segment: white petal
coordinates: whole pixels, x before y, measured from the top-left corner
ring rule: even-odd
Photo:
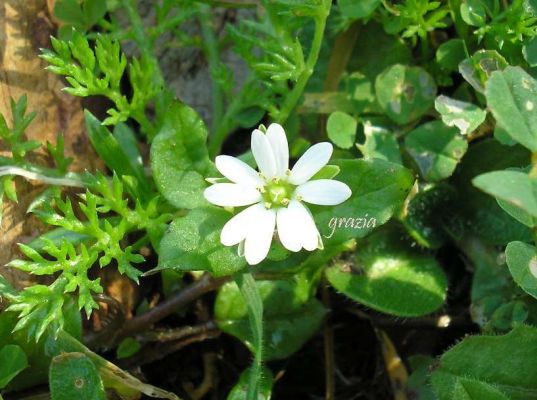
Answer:
[[[299,185],[307,181],[323,167],[327,164],[332,154],[333,148],[331,144],[327,142],[323,142],[315,145],[308,149],[296,163],[291,171],[289,182],[295,185]]]
[[[263,210],[265,209],[263,205],[258,203],[251,206],[240,212],[231,218],[224,226],[220,235],[221,243],[226,246],[232,246],[242,242],[246,238],[252,222],[260,208]]]
[[[245,241],[245,258],[249,265],[256,265],[265,259],[269,251],[275,227],[276,219],[276,212],[272,209],[258,209],[252,218],[254,223],[252,224]]]
[[[261,193],[253,187],[230,183],[219,183],[221,184],[216,184],[209,187],[204,191],[204,196],[209,202],[218,206],[228,207],[248,206],[261,200]]]
[[[291,207],[291,202],[289,206],[285,208],[281,208],[277,210],[277,230],[280,241],[285,248],[291,251],[296,252],[300,251],[302,247],[301,242],[301,231],[300,227],[301,223],[300,214],[293,212],[293,207]]]
[[[272,149],[275,161],[276,167],[276,176],[283,176],[289,167],[289,148],[287,138],[283,127],[276,123],[272,123],[267,129],[267,133],[266,135],[268,139]]]
[[[295,228],[297,236],[300,240],[302,247],[309,251],[312,251],[318,248],[320,235],[318,231],[312,216],[308,209],[303,204],[293,199],[288,206],[289,213],[293,213],[292,219],[297,222]]]
[[[255,129],[252,133],[251,142],[251,149],[257,164],[261,173],[265,175],[268,178],[272,178],[276,173],[276,165],[274,156],[272,150],[272,148],[267,137],[259,130]]]
[[[297,187],[295,193],[302,198],[303,201],[313,204],[330,206],[339,204],[347,200],[352,194],[351,189],[344,183],[339,181],[327,179],[321,179],[309,181]]]
[[[264,183],[257,172],[247,164],[237,158],[225,155],[216,156],[215,163],[217,168],[226,178],[235,183],[257,187]]]

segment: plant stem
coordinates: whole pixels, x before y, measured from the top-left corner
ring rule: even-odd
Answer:
[[[204,51],[206,55],[211,76],[212,94],[212,131],[214,132],[219,125],[224,113],[224,95],[220,85],[216,78],[217,69],[220,62],[220,58],[218,46],[218,42],[215,35],[211,10],[212,10],[210,6],[206,4],[199,4],[199,20],[203,37]]]
[[[307,84],[317,62],[321,48],[326,25],[326,21],[330,11],[331,1],[323,0],[323,10],[314,18],[315,24],[315,30],[313,39],[309,54],[303,71],[299,77],[293,89],[285,99],[279,112],[274,118],[274,120],[281,124],[284,124],[297,104]]]

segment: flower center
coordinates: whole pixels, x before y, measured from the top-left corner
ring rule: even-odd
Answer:
[[[263,197],[265,204],[266,208],[279,207],[285,207],[288,205],[292,195],[294,191],[294,186],[286,182],[280,181],[274,182],[269,182],[265,185],[264,190]]]

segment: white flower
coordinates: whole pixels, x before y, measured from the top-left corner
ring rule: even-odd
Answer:
[[[281,125],[273,123],[266,130],[266,134],[257,128],[252,132],[251,147],[255,159],[260,171],[259,173],[242,161],[234,157],[223,155],[216,157],[216,167],[231,183],[216,183],[205,190],[204,195],[209,202],[218,206],[227,207],[250,206],[230,219],[225,225],[221,233],[221,242],[226,246],[240,245],[239,249],[243,249],[246,260],[251,266],[260,263],[268,254],[275,229],[282,245],[290,251],[297,252],[303,248],[309,251],[322,247],[322,240],[311,214],[303,202],[320,205],[337,205],[351,197],[351,189],[344,183],[328,179],[309,180],[328,163],[333,150],[332,145],[326,142],[316,144],[307,150],[289,171],[289,150],[285,131]]]

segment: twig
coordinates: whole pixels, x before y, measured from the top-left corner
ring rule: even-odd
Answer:
[[[169,355],[182,349],[191,344],[219,337],[221,333],[213,322],[200,325],[195,334],[173,342],[167,342],[145,347],[133,356],[129,358],[119,361],[118,363],[123,369],[128,369],[160,360]]]
[[[209,321],[199,325],[189,326],[184,326],[174,329],[155,331],[151,331],[138,334],[136,337],[138,341],[143,343],[152,342],[165,342],[176,341],[184,338],[190,336],[194,336],[207,331],[216,329],[216,325],[213,321]]]
[[[123,328],[118,334],[117,338],[121,339],[134,333],[142,331],[148,328],[155,323],[174,313],[178,308],[182,307],[206,293],[214,290],[230,280],[230,277],[213,278],[207,274],[197,281],[189,285],[173,296],[158,305],[149,311],[126,322]]]

